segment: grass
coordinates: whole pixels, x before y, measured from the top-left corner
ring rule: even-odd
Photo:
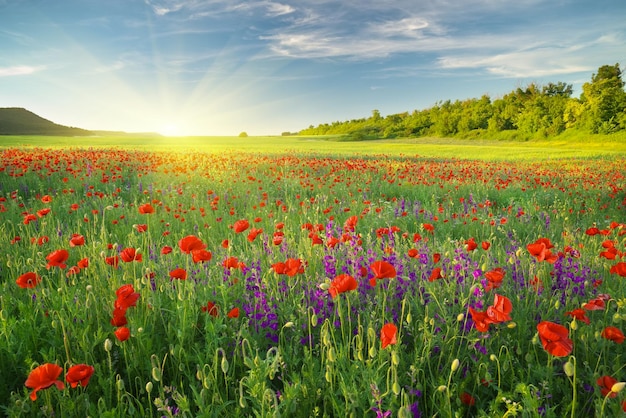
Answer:
[[[624,153],[587,144],[555,146],[565,158],[548,157],[549,142],[511,143],[427,139],[371,141],[356,144],[312,138],[190,138],[188,143],[140,145],[113,138],[99,138],[87,148],[70,138],[56,138],[56,144],[36,138],[5,138],[0,169],[0,241],[4,245],[0,281],[0,411],[9,416],[313,416],[506,416],[620,416],[626,394],[597,383],[626,381],[622,343],[609,337],[607,327],[626,330],[626,285],[619,266],[626,248]],[[45,363],[60,365],[65,389],[41,388],[36,401],[29,400],[28,375]],[[567,336],[554,347],[544,344],[537,326],[544,321],[563,326]],[[90,382],[71,388],[65,374],[79,363],[94,367]],[[342,273],[354,278],[357,287],[332,297],[328,289]],[[130,337],[122,342],[116,335],[115,306],[123,306]],[[191,235],[210,253],[189,253],[180,241]],[[42,278],[33,288],[18,287],[19,276],[31,272]],[[48,265],[53,253],[67,249],[67,266]],[[124,285],[132,285],[129,300],[119,294]],[[171,277],[180,268],[187,274],[184,280]],[[479,313],[498,311],[486,323]],[[76,234],[84,238],[84,244],[70,245]],[[238,233],[242,219],[249,225]]]
[[[353,142],[343,142],[337,136],[286,136],[268,136],[243,138],[235,137],[174,137],[131,135],[125,136],[93,137],[84,138],[78,137],[4,136],[0,145],[6,147],[84,147],[105,148],[112,147],[128,149],[187,152],[191,150],[214,153],[231,151],[273,154],[289,152],[296,153],[322,153],[334,155],[402,155],[430,157],[473,159],[497,161],[504,160],[537,160],[571,158],[618,158],[626,155],[626,141],[621,133],[610,136],[602,135],[582,135],[578,133],[567,132],[559,136],[549,139],[520,142],[473,139],[469,140],[449,138],[409,138],[387,139]]]

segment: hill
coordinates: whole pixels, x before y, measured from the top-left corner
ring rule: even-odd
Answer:
[[[61,136],[91,136],[94,132],[78,128],[60,125],[43,118],[23,108],[0,108],[0,135],[38,135]]]

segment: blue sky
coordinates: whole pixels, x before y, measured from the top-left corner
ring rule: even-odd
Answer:
[[[441,100],[470,98],[488,94],[494,99],[530,82],[544,83],[562,81],[573,84],[576,97],[581,87],[602,64],[626,64],[626,0],[400,0],[396,1],[332,0],[0,0],[0,107],[23,107],[55,122],[88,129],[122,130],[132,132],[154,131],[172,135],[236,135],[243,130],[252,135],[278,134],[322,123],[370,116],[374,108],[384,115],[427,108]]]

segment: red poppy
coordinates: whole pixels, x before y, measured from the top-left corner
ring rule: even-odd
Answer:
[[[459,397],[461,401],[464,405],[471,406],[475,405],[475,399],[472,395],[467,392],[464,392],[460,394]]]
[[[125,284],[120,287],[116,292],[117,299],[114,304],[115,307],[119,307],[125,309],[136,306],[136,302],[141,297],[139,293],[135,292],[134,287],[130,284]]]
[[[127,308],[122,306],[119,306],[114,308],[111,321],[110,322],[112,326],[119,327],[126,325],[128,322],[126,316],[126,312]]]
[[[533,243],[527,245],[527,249],[539,262],[544,261],[550,263],[554,263],[558,257],[549,250],[555,246],[546,238],[540,238]]]
[[[187,273],[185,269],[181,268],[177,268],[169,272],[170,279],[174,279],[185,280],[187,279]]]
[[[500,287],[503,279],[505,275],[505,271],[500,267],[488,271],[485,273],[485,277],[487,280],[487,285],[485,288],[486,292]]]
[[[257,236],[263,232],[263,229],[259,228],[252,228],[249,233],[247,237],[247,239],[249,242],[253,242],[257,237]]]
[[[240,314],[240,311],[238,307],[234,307],[236,308],[232,308],[227,314],[227,317],[230,318],[238,318]]]
[[[470,252],[475,250],[477,247],[477,243],[476,243],[474,238],[472,236],[471,238],[467,240],[464,242],[465,244],[466,251]]]
[[[412,258],[415,258],[419,256],[419,253],[417,249],[413,248],[412,248],[408,250],[407,255]]]
[[[487,250],[489,249],[491,244],[489,243],[491,242],[486,241],[482,241],[481,244],[482,249],[486,251]]]
[[[192,251],[192,259],[194,263],[205,262],[210,261],[212,258],[212,254],[211,252],[204,249],[200,250],[196,250]]]
[[[355,278],[347,274],[342,274],[335,277],[332,281],[328,289],[329,293],[333,299],[339,294],[353,290],[357,288],[358,284]]]
[[[206,245],[198,237],[190,235],[179,240],[178,245],[182,252],[188,254],[195,250],[199,250],[206,249]]]
[[[506,297],[495,293],[493,305],[487,308],[487,314],[490,319],[495,323],[497,323],[511,320],[510,313],[512,310],[512,305],[511,301]]]
[[[440,261],[441,255],[440,253],[434,253],[432,259],[433,257],[433,263],[436,264]]]
[[[583,305],[583,308],[590,311],[599,310],[604,310],[605,306],[605,302],[604,299],[598,297],[591,300]]]
[[[235,233],[239,233],[243,232],[249,228],[249,223],[247,220],[243,219],[244,220],[239,220],[234,223],[233,228],[233,229]]]
[[[64,249],[59,249],[61,250],[56,250],[47,255],[46,260],[48,260],[46,267],[48,269],[51,267],[58,267],[64,270],[67,266],[65,263],[69,256],[69,252]]]
[[[37,216],[36,216],[33,214],[26,214],[23,219],[23,223],[24,225],[28,225],[31,222],[33,222],[37,220]]]
[[[95,370],[93,366],[88,365],[84,364],[80,364],[71,366],[66,374],[66,380],[70,385],[73,388],[77,387],[79,383],[82,387],[86,387],[88,385],[89,381]]]
[[[41,197],[41,202],[46,203],[51,203],[52,201],[52,197],[48,195],[45,195]]]
[[[432,282],[439,279],[443,278],[442,271],[443,270],[439,267],[437,267],[433,269],[429,278],[428,281]]]
[[[612,326],[608,326],[602,331],[601,336],[604,338],[612,341],[619,344],[623,343],[625,339],[625,337],[623,333],[619,328]]]
[[[117,268],[119,264],[119,257],[116,255],[117,256],[105,257],[105,263],[114,267]]]
[[[384,261],[374,261],[370,266],[371,271],[374,273],[374,277],[370,281],[370,285],[375,286],[376,284],[376,280],[379,279],[392,278],[396,277],[396,271],[395,267],[388,262]]]
[[[89,265],[89,258],[83,258],[77,262],[77,266],[81,269],[84,269],[88,267]]]
[[[285,274],[290,277],[292,277],[296,275],[297,274],[303,274],[304,272],[304,265],[302,261],[303,260],[290,258],[285,261]]]
[[[32,272],[28,272],[21,275],[17,278],[16,283],[19,287],[24,288],[33,288],[41,281],[41,277],[36,273]]]
[[[150,203],[145,203],[147,204],[140,205],[138,208],[139,213],[142,214],[151,214],[155,213],[155,209],[154,208]]]
[[[568,315],[587,324],[591,323],[590,322],[590,319],[586,316],[586,312],[585,310],[581,308],[577,308],[572,311],[566,312],[565,315]]]
[[[37,398],[37,391],[48,388],[54,385],[60,390],[64,389],[64,385],[62,381],[58,380],[58,378],[63,371],[61,367],[55,364],[49,363],[45,363],[32,370],[25,382],[25,386],[34,390],[30,393],[30,399],[34,402]]]
[[[424,223],[423,226],[424,229],[431,233],[434,233],[434,226],[432,224],[428,223]]]
[[[489,326],[492,322],[488,316],[486,311],[477,311],[470,307],[469,310],[473,322],[476,329],[480,332],[486,332],[489,330]]]
[[[564,326],[548,321],[542,321],[537,326],[538,333],[544,348],[548,353],[557,357],[563,357],[569,355],[573,349],[573,342],[568,338],[569,332]]]
[[[345,232],[354,232],[358,221],[358,216],[355,215],[350,217],[344,222],[343,228]]]
[[[237,257],[232,256],[225,259],[222,264],[224,268],[232,269],[233,268],[240,269],[245,267],[245,265],[243,262],[239,261]]]
[[[130,331],[127,327],[123,326],[118,328],[114,331],[114,333],[117,339],[121,342],[126,341],[130,336]]]
[[[599,386],[603,397],[609,396],[609,398],[615,398],[617,395],[617,393],[611,390],[614,384],[619,383],[616,379],[610,376],[606,375],[598,378],[596,382]]]
[[[173,250],[174,249],[170,246],[166,246],[168,245],[162,247],[161,252],[162,255],[170,254]]]
[[[142,254],[138,253],[137,253],[135,248],[125,248],[120,252],[119,257],[125,262],[130,262],[134,261],[141,262],[142,260]]]
[[[204,306],[200,309],[204,312],[206,312],[210,315],[214,317],[217,317],[219,312],[218,311],[218,306],[213,302],[209,301],[206,306]]]
[[[622,277],[626,277],[626,262],[618,262],[610,268],[610,273],[612,274],[616,274]]]
[[[147,231],[148,229],[148,225],[146,224],[138,224],[134,226],[137,231],[138,232],[142,233]]]
[[[388,323],[382,326],[380,338],[382,347],[383,350],[389,345],[393,345],[397,343],[397,327],[392,323]]]
[[[73,234],[73,235],[69,242],[70,246],[70,247],[83,246],[85,243],[85,238],[83,235],[79,234]]]

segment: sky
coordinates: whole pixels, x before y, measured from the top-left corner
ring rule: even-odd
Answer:
[[[620,63],[623,70],[626,65],[626,0],[275,0],[0,0],[0,107],[22,107],[56,123],[93,130],[113,130],[131,132],[157,132],[168,135],[278,135],[325,123],[369,117],[375,108],[382,116],[428,108],[440,101],[478,98],[487,93],[493,100],[530,83],[566,82],[573,85],[575,97],[600,66]]]

